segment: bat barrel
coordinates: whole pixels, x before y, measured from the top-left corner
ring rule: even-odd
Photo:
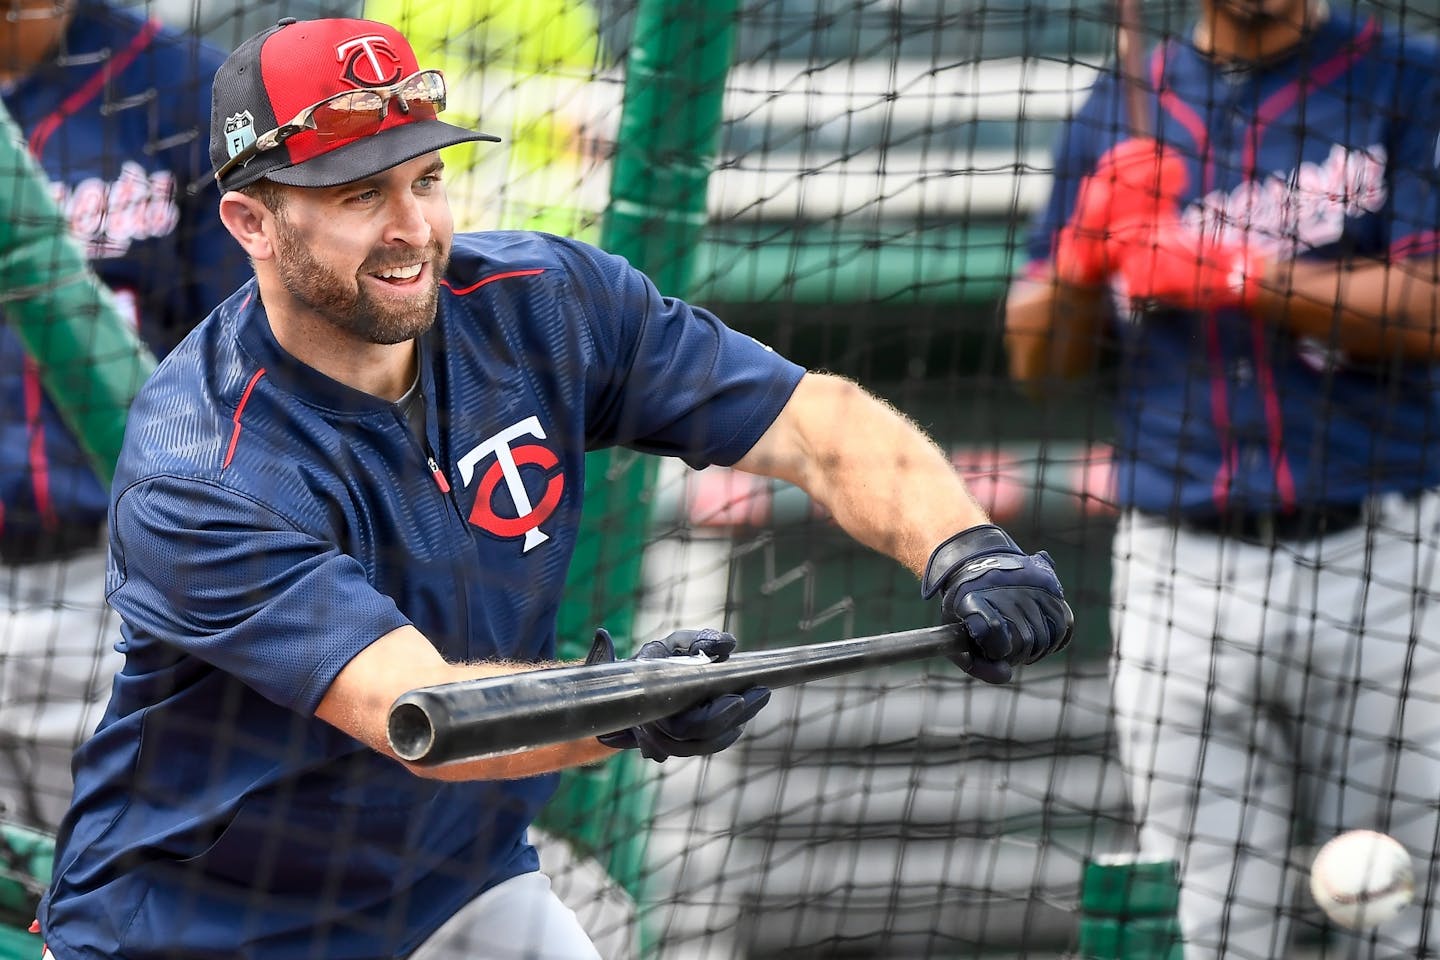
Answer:
[[[958,642],[958,626],[949,625],[870,637],[737,654],[714,664],[699,656],[554,668],[422,688],[405,693],[393,704],[387,721],[391,748],[404,760],[429,765],[502,754],[600,735],[666,717],[726,693],[737,693],[756,685],[777,688],[948,652]]]

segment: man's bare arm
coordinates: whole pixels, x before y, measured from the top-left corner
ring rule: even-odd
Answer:
[[[1047,554],[1026,555],[1003,530],[991,523],[941,449],[905,416],[853,383],[837,376],[806,374],[771,427],[736,466],[741,470],[790,481],[829,509],[840,527],[856,540],[896,559],[920,577],[922,599],[939,597],[945,622],[965,624],[962,638],[950,659],[971,675],[990,683],[1009,682],[1014,665],[1033,662],[1064,649],[1072,633],[1073,617]]]
[[[804,377],[784,410],[751,451],[735,465],[740,470],[792,482],[830,510],[839,526],[857,540],[898,560],[919,576],[935,546],[953,533],[990,522],[942,451],[906,417],[853,382],[838,377],[811,373]]]
[[[399,696],[414,688],[448,682],[503,676],[559,664],[499,662],[455,665],[444,660],[426,637],[410,625],[381,636],[352,659],[337,675],[316,710],[316,716],[387,756],[396,757],[388,743],[386,727],[390,707]],[[434,779],[459,781],[521,778],[594,762],[616,753],[593,737],[525,752],[434,767],[405,764],[417,775]]]

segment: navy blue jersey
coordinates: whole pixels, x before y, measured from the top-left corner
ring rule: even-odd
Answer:
[[[1390,35],[1375,24],[1332,16],[1305,45],[1279,61],[1244,71],[1224,71],[1188,43],[1171,39],[1150,60],[1156,136],[1187,159],[1190,181],[1183,215],[1189,222],[1282,259],[1401,259],[1435,254],[1440,221],[1436,136],[1440,131],[1440,64],[1431,41]],[[1297,337],[1237,310],[1200,314],[1160,310],[1118,325],[1121,359],[1116,444],[1119,501],[1149,511],[1210,514],[1227,507],[1267,511],[1320,503],[1357,503],[1379,491],[1414,491],[1440,484],[1440,460],[1434,440],[1440,415],[1434,368],[1429,365],[1359,361],[1317,340]],[[1115,77],[1107,72],[1065,130],[1057,150],[1055,188],[1030,240],[1031,262],[1048,260],[1055,232],[1070,217],[1079,183],[1108,148],[1128,134],[1126,111]]]
[[[615,445],[680,457],[693,465],[732,464],[751,448],[785,405],[804,371],[703,311],[664,297],[624,261],[575,242],[536,233],[458,235],[433,328],[418,341],[426,436],[418,438],[400,407],[331,380],[284,353],[273,337],[253,282],[229,299],[165,360],[135,401],[115,482],[111,522],[110,602],[123,615],[126,661],[97,734],[77,753],[75,802],[61,830],[54,883],[40,914],[45,933],[59,958],[365,958],[403,956],[465,902],[495,882],[538,867],[525,828],[552,793],[556,778],[448,784],[421,778],[312,716],[332,679],[354,655],[384,633],[412,623],[451,661],[552,659],[555,618],[580,516],[585,451]]]
[[[249,276],[249,266],[218,220],[218,194],[209,174],[208,148],[210,85],[224,54],[190,37],[101,4],[81,3],[57,57],[4,93],[4,106],[25,133],[30,150],[51,181],[54,197],[94,270],[115,295],[118,307],[152,349],[162,354]],[[97,533],[103,523],[108,495],[44,391],[14,332],[0,323],[0,534],[52,530],[59,524],[89,524]]]

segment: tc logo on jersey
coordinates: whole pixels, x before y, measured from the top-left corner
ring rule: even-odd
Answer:
[[[548,447],[531,443],[511,446],[526,436],[544,440],[546,436],[538,418],[532,416],[500,431],[467,452],[457,463],[464,487],[469,487],[479,465],[492,457],[494,461],[481,476],[475,500],[468,519],[470,523],[500,538],[507,539],[524,538],[522,552],[526,553],[550,538],[538,527],[552,516],[564,491],[564,474],[559,472],[549,473],[559,465],[559,457]],[[546,477],[544,490],[538,503],[532,503],[521,472],[522,467],[537,469]],[[513,508],[514,516],[504,516],[495,508],[495,492],[503,480]]]
[[[252,114],[248,110],[229,116],[225,120],[223,130],[226,141],[226,147],[229,157],[233,158],[256,142],[257,138]]]
[[[366,87],[390,85],[401,79],[403,70],[402,62],[384,37],[377,35],[365,35],[339,44],[336,48],[337,60],[344,64],[343,77],[358,87]]]

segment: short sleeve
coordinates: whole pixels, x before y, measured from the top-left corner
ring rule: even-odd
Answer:
[[[1081,108],[1063,124],[1054,146],[1051,190],[1046,203],[1038,209],[1032,220],[1026,243],[1027,259],[1031,265],[1045,263],[1051,260],[1055,235],[1069,219],[1074,208],[1082,179],[1092,173],[1102,152],[1100,145],[1112,143],[1119,138],[1122,127],[1117,112],[1116,84],[1112,73],[1101,73],[1097,79]]]
[[[360,651],[382,635],[409,623],[392,600],[372,588],[360,563],[330,543],[297,529],[266,507],[238,493],[209,482],[160,477],[129,486],[117,499],[113,511],[108,599],[133,633],[176,648],[236,677],[272,701],[306,715],[312,714],[339,671]]]
[[[650,453],[679,457],[693,466],[731,465],[743,457],[779,415],[805,371],[755,339],[731,329],[710,312],[659,293],[652,281],[622,259],[573,242],[563,249],[572,277],[586,295],[576,298],[587,304],[594,357],[587,392],[587,445],[592,448],[620,445]]]

